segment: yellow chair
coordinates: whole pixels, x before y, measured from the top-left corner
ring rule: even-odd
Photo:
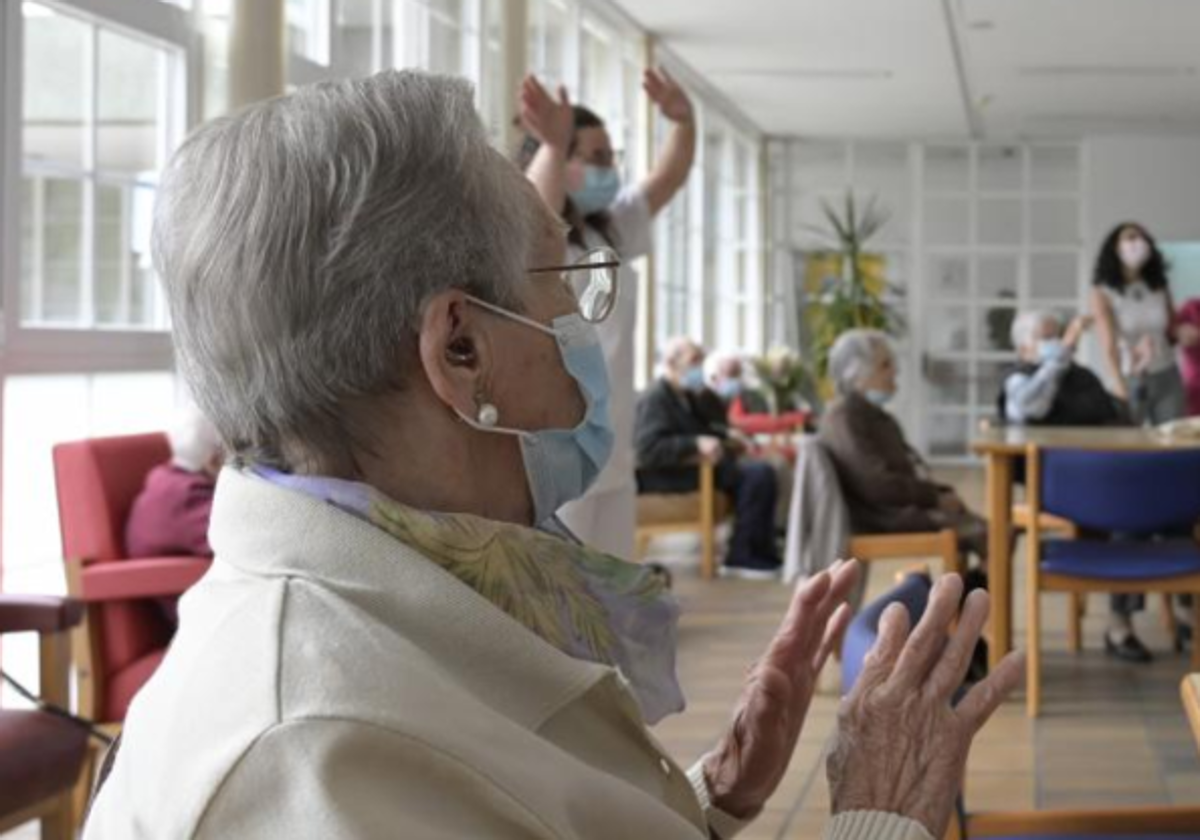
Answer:
[[[640,494],[637,499],[636,555],[639,560],[644,557],[650,541],[657,536],[674,533],[697,533],[701,540],[701,578],[710,579],[716,575],[716,527],[728,516],[730,509],[728,497],[715,488],[715,466],[705,462],[699,469],[699,488],[697,492],[682,494]]]
[[[962,573],[962,563],[956,534],[951,528],[935,532],[859,535],[852,537],[847,552],[849,556],[865,563],[873,561],[925,557],[941,558],[944,573]]]

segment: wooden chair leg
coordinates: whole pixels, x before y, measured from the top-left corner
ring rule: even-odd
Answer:
[[[1078,653],[1081,649],[1081,630],[1084,594],[1073,592],[1069,594],[1068,641],[1068,648],[1071,653]]]
[[[72,792],[60,795],[58,803],[52,811],[40,819],[41,840],[74,840],[75,825],[73,821]]]
[[[1163,613],[1162,617],[1164,628],[1172,640],[1174,640],[1178,631],[1178,622],[1173,607],[1171,594],[1163,593],[1161,599]]]
[[[1197,638],[1197,633],[1200,632],[1200,593],[1193,593],[1192,598],[1192,620],[1191,665],[1193,671],[1200,671],[1200,639]]]
[[[703,530],[701,537],[701,579],[709,580],[713,579],[716,573],[715,550],[716,535],[711,527]]]
[[[1028,584],[1028,609],[1027,678],[1026,694],[1027,698],[1027,717],[1036,718],[1040,713],[1041,686],[1040,681],[1040,593],[1034,580]]]

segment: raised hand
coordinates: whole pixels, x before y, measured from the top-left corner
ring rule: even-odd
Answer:
[[[954,631],[948,635],[964,590],[957,575],[944,575],[934,587],[924,616],[910,637],[908,611],[902,604],[891,605],[882,617],[878,639],[851,694],[842,703],[835,746],[826,763],[834,815],[857,810],[882,811],[901,815],[921,823],[935,839],[945,836],[957,795],[961,791],[969,749],[974,737],[1002,701],[1020,683],[1024,668],[1020,654],[1009,654],[985,681],[975,685],[955,707],[950,703],[961,685],[989,611],[988,593],[978,589],[969,596]]]
[[[574,116],[572,107],[565,87],[559,85],[556,97],[552,96],[532,73],[523,81],[520,93],[520,115],[522,124],[529,133],[542,143],[560,151],[565,155],[570,146],[574,130]]]
[[[665,118],[676,123],[692,122],[694,115],[693,106],[686,92],[664,68],[646,70],[644,74],[643,87],[649,97],[656,105]]]
[[[731,725],[716,749],[704,758],[703,765],[713,804],[733,816],[744,819],[755,816],[779,784],[790,762],[817,684],[818,677],[830,653],[836,649],[852,615],[846,600],[858,580],[859,568],[856,561],[840,562],[830,570],[818,574],[797,589],[787,615],[764,655],[750,670]]]

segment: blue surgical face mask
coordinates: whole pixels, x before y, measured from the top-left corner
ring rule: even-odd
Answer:
[[[1063,343],[1059,338],[1042,340],[1037,342],[1037,354],[1040,362],[1044,362],[1059,359],[1063,351]]]
[[[716,389],[718,394],[725,400],[730,401],[734,399],[740,395],[742,388],[742,384],[740,380],[734,379],[725,379],[718,383]]]
[[[529,489],[534,509],[534,525],[543,525],[566,503],[581,498],[597,478],[611,456],[614,440],[609,411],[610,391],[606,365],[595,326],[574,313],[555,319],[550,327],[472,297],[471,301],[481,307],[552,336],[556,339],[564,368],[577,384],[586,402],[586,413],[575,428],[531,431],[486,425],[457,411],[462,420],[477,430],[515,436],[519,440]]]
[[[701,391],[706,387],[704,371],[702,366],[696,365],[689,368],[685,372],[681,378],[681,383],[684,388],[693,391]]]
[[[586,165],[584,169],[584,184],[580,189],[569,193],[571,200],[585,217],[605,210],[612,205],[621,188],[620,176],[615,168]]]
[[[894,392],[876,389],[868,389],[862,393],[867,400],[877,406],[882,407],[891,402],[894,396]]]

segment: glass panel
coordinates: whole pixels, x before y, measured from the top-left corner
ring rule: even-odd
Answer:
[[[337,7],[336,40],[337,64],[350,76],[365,76],[391,65],[384,52],[390,52],[393,35],[391,24],[390,5],[378,0],[339,0]],[[382,18],[376,21],[376,14]]]
[[[935,457],[957,457],[967,455],[969,417],[962,414],[953,414],[935,413],[930,417],[929,428],[929,446],[930,454]]]
[[[152,189],[105,185],[99,185],[96,194],[96,262],[95,317],[99,325],[149,326],[154,323],[154,287],[149,245],[154,196]]]
[[[925,159],[925,189],[931,191],[948,191],[967,192],[970,182],[969,175],[969,149],[965,147],[940,147],[935,146],[926,148]]]
[[[930,199],[926,201],[925,212],[926,242],[931,245],[959,246],[968,244],[970,235],[969,226],[970,215],[968,201],[964,199]]]
[[[160,152],[163,129],[160,109],[164,84],[165,55],[163,50],[103,29],[99,33],[99,68],[97,114],[97,165],[100,169],[136,175],[146,175],[161,167]]]
[[[847,181],[846,165],[847,161],[845,144],[840,143],[802,142],[793,145],[793,177],[795,186],[799,189],[807,191],[818,190],[843,190]]]
[[[1036,299],[1073,299],[1077,296],[1079,287],[1079,260],[1076,254],[1046,254],[1032,256],[1030,262],[1030,295]]]
[[[1022,240],[1022,204],[1020,200],[997,199],[990,200],[984,199],[978,203],[978,242],[982,245],[1019,245]]]
[[[453,75],[461,75],[463,71],[462,33],[458,24],[447,22],[438,17],[429,16],[429,37],[427,69],[432,72]]]
[[[224,115],[228,110],[229,66],[230,0],[202,0],[200,15],[200,28],[204,44],[203,59],[204,94],[203,98],[204,118],[209,119]]]
[[[582,27],[580,44],[582,54],[579,101],[596,111],[602,118],[618,124],[622,115],[618,113],[619,77],[616,61],[617,55],[611,34],[590,20]]]
[[[1080,173],[1080,156],[1078,147],[1035,147],[1031,148],[1031,189],[1038,192],[1055,191],[1075,191],[1079,189]]]
[[[546,83],[554,85],[566,82],[566,56],[570,18],[565,5],[559,0],[534,0],[529,7],[529,23],[533,30],[529,39],[529,66]]]
[[[976,340],[978,350],[984,352],[999,352],[1012,351],[1011,329],[1016,316],[1016,307],[1001,304],[983,306],[978,311],[979,324]]]
[[[969,363],[965,361],[929,357],[925,367],[925,379],[928,385],[928,395],[931,403],[937,405],[965,406],[969,401]]]
[[[493,144],[499,147],[505,146],[507,127],[504,123],[507,101],[514,95],[506,89],[504,81],[506,72],[504,44],[505,24],[504,3],[483,2],[484,24],[484,44],[483,73],[481,81],[482,111]]]
[[[74,325],[81,319],[80,297],[83,245],[83,182],[74,180],[39,178],[24,178],[22,193],[22,238],[21,261],[22,318],[26,323]]]
[[[1020,148],[1011,146],[993,146],[980,148],[978,155],[978,190],[983,191],[1020,191],[1022,187],[1022,158]]]
[[[88,57],[91,51],[91,27],[70,17],[58,14],[39,4],[26,2],[23,7],[25,41],[23,79],[23,155],[28,160],[46,161],[76,167],[84,166],[85,156],[87,99],[89,95],[88,72]]]
[[[1016,298],[1018,293],[1018,275],[1019,265],[1017,257],[999,256],[985,256],[977,259],[977,272],[978,297],[985,299],[1006,298]]]
[[[926,326],[927,349],[934,354],[960,352],[968,350],[969,310],[966,306],[934,306]]]
[[[326,39],[326,16],[328,0],[286,0],[286,19],[288,48],[291,53],[312,61],[323,64],[328,62]]]
[[[983,416],[992,417],[998,415],[998,401],[1005,379],[1013,366],[1013,362],[1003,361],[979,361],[978,366],[978,372],[976,394],[976,404],[982,411]]]
[[[1031,234],[1033,243],[1044,245],[1076,245],[1080,242],[1078,204],[1075,200],[1035,199],[1031,206]]]
[[[942,297],[966,297],[970,294],[969,283],[969,266],[967,257],[930,255],[929,259],[930,297],[936,299]]]

